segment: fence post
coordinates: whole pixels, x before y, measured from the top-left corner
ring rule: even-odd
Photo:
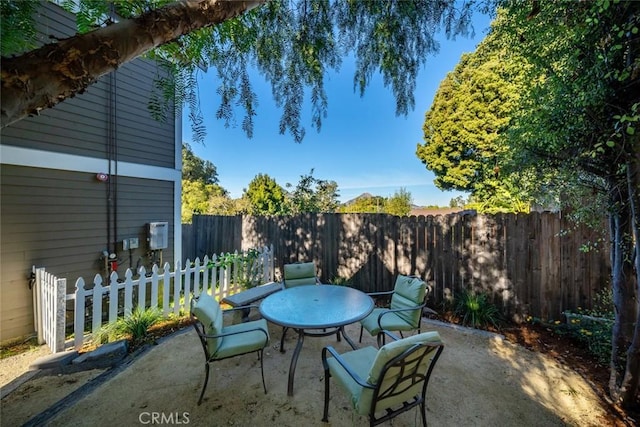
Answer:
[[[274,281],[275,277],[275,261],[273,244],[271,244],[269,248],[269,275],[270,273],[269,281]]]
[[[133,281],[132,277],[133,275],[132,270],[128,268],[125,273],[125,277],[124,300],[124,317],[132,315],[133,303]]]
[[[57,279],[55,286],[55,321],[54,342],[50,344],[50,348],[53,344],[53,350],[55,353],[64,351],[65,344],[66,314],[66,279]]]
[[[201,292],[200,283],[200,261],[199,256],[195,258],[193,272],[194,270],[194,280],[193,284],[194,294],[195,296],[199,296]]]
[[[95,336],[98,332],[101,326],[102,322],[102,297],[103,293],[102,278],[100,275],[96,275],[94,279],[93,297],[92,304],[92,335]]]
[[[181,264],[178,260],[175,265],[174,272],[174,311],[175,316],[179,315],[180,310],[181,306],[180,301],[180,293],[182,289],[182,275]]]
[[[162,311],[165,318],[169,313],[170,295],[170,287],[171,283],[170,276],[171,278],[170,272],[171,268],[169,263],[165,262],[163,269],[163,298]]]
[[[118,313],[118,276],[117,272],[113,271],[110,276],[109,291],[109,324],[113,323],[117,321]]]
[[[35,289],[33,290],[34,308],[34,326],[36,330],[37,334],[37,338],[38,344],[42,344],[45,342],[43,333],[42,314],[43,295],[42,294],[43,291],[41,281],[42,283],[45,273],[45,268],[36,268],[34,265],[31,270],[34,271],[36,276],[35,285]]]
[[[146,270],[144,266],[141,266],[139,270],[138,287],[138,304],[137,308],[141,311],[145,309],[146,303],[146,283],[147,285],[146,276]]]
[[[158,308],[158,268],[157,264],[152,265],[151,287],[150,308]]]
[[[85,308],[85,283],[82,277],[77,279],[75,286],[74,315],[74,348],[79,351],[82,348],[84,336]]]
[[[185,293],[184,291],[185,299],[185,309],[190,311],[191,291],[191,263],[189,259],[187,259],[185,264],[184,275],[184,285]]]
[[[200,271],[202,272],[202,292],[208,292],[210,282],[212,289],[215,285],[215,281],[213,277],[209,278],[209,258],[206,254],[203,259],[202,267]],[[213,290],[210,294],[213,295]]]

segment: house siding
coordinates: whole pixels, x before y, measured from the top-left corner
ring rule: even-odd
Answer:
[[[28,279],[32,266],[43,267],[56,276],[67,279],[67,293],[73,292],[76,280],[81,276],[90,284],[96,274],[105,275],[102,251],[115,252],[119,263],[117,273],[123,277],[128,267],[150,266],[160,258],[171,263],[180,258],[180,250],[175,240],[181,238],[175,224],[179,224],[180,176],[180,122],[171,117],[167,123],[156,122],[150,115],[147,106],[159,66],[148,60],[135,60],[93,85],[83,94],[67,100],[35,117],[29,117],[1,130],[0,154],[0,343],[33,333],[33,298]],[[61,37],[75,32],[74,18],[54,4],[43,3],[39,31]],[[169,246],[160,253],[147,251],[147,223],[156,221],[169,222]],[[122,239],[139,238],[139,248],[129,251],[122,251]],[[108,182],[98,181],[96,173],[110,173]],[[113,135],[112,148],[108,150],[109,134]]]
[[[172,118],[166,122],[157,121],[151,115],[148,108],[156,77],[163,75],[163,70],[153,61],[138,59],[121,66],[118,70],[101,78],[81,95],[68,99],[52,108],[42,111],[39,116],[26,118],[15,123],[2,130],[2,144],[104,159],[108,157],[106,144],[109,140],[109,124],[110,100],[116,105],[112,122],[115,129],[118,160],[170,168],[174,168],[174,132],[175,124]],[[64,11],[54,4],[46,3],[40,16],[46,18],[51,15],[47,25],[37,27],[42,31],[46,31],[47,37],[40,36],[44,42],[50,33],[58,38],[75,34],[75,22],[63,19]],[[56,25],[61,25],[63,29],[59,31],[54,30]]]

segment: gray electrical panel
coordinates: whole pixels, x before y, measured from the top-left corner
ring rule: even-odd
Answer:
[[[152,250],[164,249],[168,247],[168,239],[169,227],[168,222],[153,222],[148,224],[148,235],[149,249]]]

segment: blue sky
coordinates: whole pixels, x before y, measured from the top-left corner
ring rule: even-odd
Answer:
[[[207,136],[203,144],[193,142],[186,107],[183,120],[183,141],[188,142],[197,156],[210,161],[216,166],[220,185],[229,191],[232,198],[238,198],[257,173],[267,174],[283,187],[288,183],[294,185],[313,169],[314,178],[337,181],[341,203],[367,192],[378,196],[389,197],[402,187],[411,193],[414,204],[421,206],[434,205],[447,206],[452,198],[464,194],[459,192],[443,192],[433,185],[434,176],[415,155],[417,144],[422,142],[422,123],[439,85],[448,72],[452,71],[463,53],[472,52],[486,34],[490,21],[488,17],[478,14],[474,19],[475,37],[449,40],[443,35],[439,37],[440,52],[429,58],[419,75],[415,94],[415,109],[406,116],[395,116],[395,100],[390,88],[385,88],[380,75],[373,79],[362,98],[353,88],[353,63],[344,59],[340,72],[331,74],[324,80],[328,98],[328,114],[319,133],[311,127],[309,107],[303,110],[302,123],[307,133],[302,143],[296,143],[289,134],[279,135],[278,125],[281,113],[273,101],[270,88],[259,74],[252,75],[252,81],[259,103],[254,124],[254,136],[249,140],[241,129],[242,110],[236,116],[237,126],[226,128],[223,122],[215,119],[215,112],[219,104],[213,73],[203,75],[200,80],[201,106],[205,120]]]

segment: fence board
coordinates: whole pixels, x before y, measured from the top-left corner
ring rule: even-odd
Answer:
[[[569,223],[567,219],[553,213],[529,214],[473,215],[423,216],[404,218],[381,214],[310,214],[282,217],[243,217],[195,216],[192,227],[183,229],[183,233],[199,233],[212,241],[185,237],[185,241],[197,241],[197,248],[206,248],[212,253],[273,245],[275,269],[279,271],[284,263],[308,260],[316,263],[322,281],[327,282],[337,276],[351,280],[353,286],[367,292],[392,289],[396,274],[417,274],[434,286],[432,305],[442,304],[464,289],[481,289],[493,292],[494,300],[502,304],[504,313],[518,321],[529,315],[548,319],[559,318],[563,310],[590,306],[593,295],[608,284],[609,266],[607,245],[601,243],[600,251],[582,253],[577,249],[590,241],[607,242],[606,227],[595,231]],[[236,246],[230,249],[228,241],[235,241]]]

